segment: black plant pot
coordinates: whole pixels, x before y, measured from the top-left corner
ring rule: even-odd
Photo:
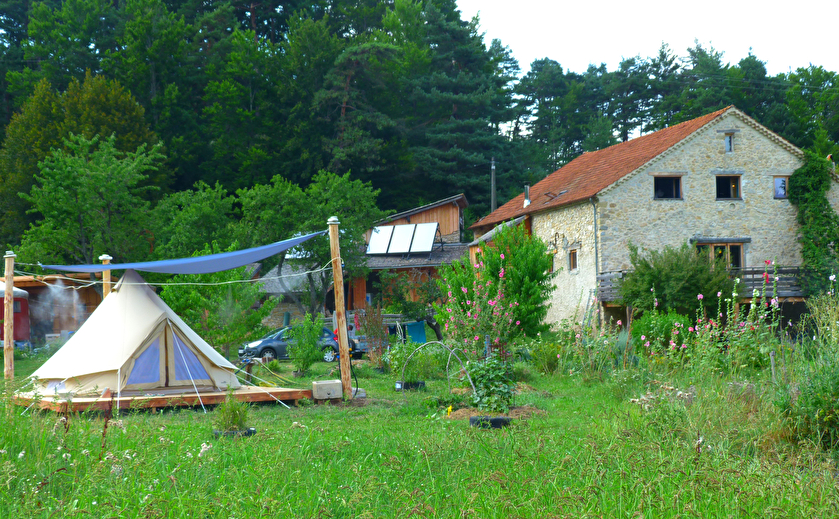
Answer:
[[[254,435],[256,432],[255,428],[252,427],[244,430],[238,430],[226,431],[214,429],[213,433],[216,438],[225,437],[238,437],[245,436],[245,437]]]
[[[409,382],[397,381],[395,385],[396,391],[411,390],[425,390],[425,381]]]
[[[512,418],[508,417],[473,416],[470,419],[470,425],[473,427],[488,429],[499,429],[508,426],[512,422]]]

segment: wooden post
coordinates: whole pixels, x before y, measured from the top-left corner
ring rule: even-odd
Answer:
[[[5,276],[4,281],[5,285],[4,306],[4,376],[6,380],[14,379],[14,301],[13,297],[14,283],[14,262],[15,254],[11,251],[7,251],[5,257]]]
[[[338,218],[334,216],[328,219],[329,232],[334,284],[335,313],[334,314],[337,321],[337,327],[339,347],[341,379],[344,399],[353,399],[350,376],[350,355],[348,342],[344,295],[343,276],[339,240]]]
[[[103,270],[103,300],[110,293],[111,289],[111,270]],[[108,265],[113,258],[106,254],[102,254],[98,259],[102,261],[103,265]]]

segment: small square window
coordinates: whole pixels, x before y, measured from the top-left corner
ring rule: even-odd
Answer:
[[[568,260],[569,271],[577,270],[578,266],[577,261],[577,249],[573,249],[569,251]]]
[[[732,153],[734,150],[734,133],[727,133],[724,137],[725,153]]]
[[[682,198],[680,181],[681,177],[654,177],[654,199],[680,199]]]
[[[13,301],[13,313],[21,313],[21,305],[20,301]]]
[[[783,199],[788,198],[788,185],[789,177],[774,177],[774,198],[779,199]]]
[[[717,190],[716,199],[741,199],[740,186],[740,176],[716,176],[716,192]]]

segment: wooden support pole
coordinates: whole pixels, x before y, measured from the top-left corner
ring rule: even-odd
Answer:
[[[111,289],[111,270],[103,270],[103,300],[110,293]],[[108,265],[113,258],[106,254],[102,254],[98,259],[102,261],[103,265]]]
[[[10,380],[14,379],[14,302],[13,296],[14,284],[14,262],[15,254],[11,251],[7,251],[5,257],[5,274],[4,281],[5,285],[4,304],[4,376],[6,380]]]
[[[334,216],[328,219],[330,246],[333,272],[334,286],[335,311],[334,315],[337,321],[337,329],[339,346],[341,379],[344,398],[348,400],[353,398],[350,375],[350,357],[345,310],[342,264],[340,252],[338,218]]]

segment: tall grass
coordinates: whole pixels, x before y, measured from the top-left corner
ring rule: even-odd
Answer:
[[[547,411],[502,430],[473,430],[465,420],[452,420],[428,402],[446,393],[445,380],[429,380],[427,394],[396,393],[389,378],[372,374],[362,380],[370,398],[364,407],[319,405],[287,410],[274,404],[254,407],[248,423],[259,430],[253,438],[213,439],[211,415],[192,410],[128,413],[109,423],[103,415],[27,413],[3,400],[0,418],[0,516],[7,517],[324,517],[751,517],[825,516],[836,512],[837,498],[833,462],[813,445],[792,443],[785,437],[783,421],[773,408],[767,379],[756,379],[747,383],[725,379],[698,380],[683,372],[664,372],[645,367],[611,371],[597,385],[580,375],[547,376],[530,374],[531,389],[516,395],[515,405],[531,404]],[[629,400],[648,396],[655,403],[647,407]],[[313,369],[324,375],[330,367],[319,362]]]

